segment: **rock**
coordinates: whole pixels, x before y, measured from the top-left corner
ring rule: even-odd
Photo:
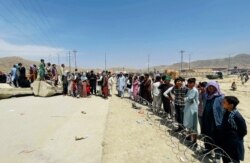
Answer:
[[[33,93],[32,89],[30,88],[20,88],[12,87],[8,84],[4,83],[1,83],[0,86],[0,99],[9,98],[14,96],[27,95],[32,95]]]
[[[83,137],[77,137],[76,135],[75,140],[75,141],[84,140],[82,139],[87,139],[88,137],[87,136]]]
[[[33,89],[34,95],[43,97],[47,97],[52,96],[58,94],[62,94],[63,90],[61,86],[52,86],[52,85],[45,82],[46,81],[41,81],[38,80],[34,81],[31,85],[31,86]]]

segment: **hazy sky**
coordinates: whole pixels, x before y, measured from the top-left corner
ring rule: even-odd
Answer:
[[[77,65],[87,67],[104,67],[104,54],[107,53],[107,61],[108,67],[120,66],[141,68],[147,66],[147,55],[150,55],[150,65],[159,65],[175,63],[180,61],[180,55],[179,51],[183,49],[185,51],[184,60],[188,60],[188,55],[191,54],[193,60],[215,58],[221,58],[238,53],[250,53],[250,1],[248,0],[131,0],[0,0],[0,57],[14,55],[37,60],[41,58],[57,63],[57,56],[60,55],[60,62],[68,62],[67,58],[68,51],[77,50]]]

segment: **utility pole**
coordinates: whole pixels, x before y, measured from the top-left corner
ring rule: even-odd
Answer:
[[[182,50],[180,51],[181,55],[181,65],[180,72],[182,72],[183,68],[183,55],[184,51]]]
[[[60,66],[60,57],[59,53],[57,53],[58,61],[58,66]]]
[[[69,50],[69,70],[71,73],[71,55]]]
[[[150,55],[148,53],[148,72],[149,74],[149,69],[150,59]]]
[[[77,65],[76,56],[77,51],[75,50],[73,50],[75,63],[75,69],[77,69]]]
[[[106,51],[105,53],[105,71],[107,71],[106,62],[106,58],[107,60],[106,55]]]
[[[230,66],[231,62],[231,55],[229,55],[228,66],[228,76],[230,72],[230,68],[231,64]]]
[[[190,71],[191,67],[190,63],[191,65],[191,54],[189,54],[189,73]]]
[[[51,64],[51,54],[49,54],[49,59],[48,59]]]

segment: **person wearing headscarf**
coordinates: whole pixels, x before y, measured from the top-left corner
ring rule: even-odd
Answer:
[[[139,86],[138,76],[135,75],[133,81],[133,100],[137,102],[138,100]]]
[[[58,85],[58,70],[57,72],[56,64],[52,64],[51,72],[52,76],[53,85],[56,86]]]
[[[145,76],[144,80],[142,84],[143,84],[144,91],[143,92],[143,98],[149,103],[147,104],[151,104],[153,100],[152,97],[151,92],[152,88],[151,84],[152,86],[152,82],[150,78],[149,79],[149,74],[145,74]]]
[[[84,73],[81,78],[82,84],[81,90],[82,88],[81,93],[81,97],[87,97],[88,93],[87,95],[87,83],[88,85],[87,80],[88,80],[85,73]]]
[[[221,125],[224,112],[223,106],[222,104],[224,97],[224,96],[221,92],[219,84],[215,81],[212,81],[207,84],[205,98],[204,103],[204,107],[202,119],[202,128],[201,133],[213,139],[214,140],[209,139],[209,138],[205,140],[209,143],[205,143],[205,148],[207,149],[203,152],[205,153],[213,149],[214,148],[210,143],[217,145],[218,143],[218,133],[220,126]]]
[[[33,83],[35,79],[35,76],[34,69],[33,65],[30,65],[29,70],[29,78],[31,83]]]
[[[102,85],[102,92],[104,99],[107,99],[109,94],[108,83],[108,79],[107,72],[103,72]]]

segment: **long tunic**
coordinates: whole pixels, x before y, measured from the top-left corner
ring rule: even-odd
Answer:
[[[118,91],[123,92],[124,92],[125,87],[126,83],[126,80],[124,76],[122,76],[118,78]]]
[[[187,93],[187,97],[184,98],[185,104],[184,110],[184,114],[183,125],[187,128],[192,129],[194,131],[198,132],[197,128],[198,120],[198,114],[199,95],[198,90],[195,88],[191,89],[189,89]]]
[[[206,135],[214,139],[215,137],[215,133],[216,127],[214,117],[213,110],[213,106],[215,98],[213,98],[211,99],[206,101],[206,103],[204,107],[202,122],[203,128],[202,126],[202,131],[201,133]]]
[[[40,80],[44,80],[45,78],[45,65],[42,63],[40,63],[39,68],[39,74]]]
[[[87,97],[87,81],[83,81],[82,84],[82,97]]]
[[[133,96],[136,101],[138,97],[139,88],[139,84],[138,80],[137,80],[133,82]]]
[[[102,90],[103,96],[106,97],[109,95],[108,83],[108,79],[107,76],[105,76],[103,77]]]
[[[143,97],[149,102],[152,103],[153,99],[152,100],[151,89],[151,79],[150,81],[149,79],[145,81],[144,84],[144,89],[145,89],[143,93],[144,93]]]

